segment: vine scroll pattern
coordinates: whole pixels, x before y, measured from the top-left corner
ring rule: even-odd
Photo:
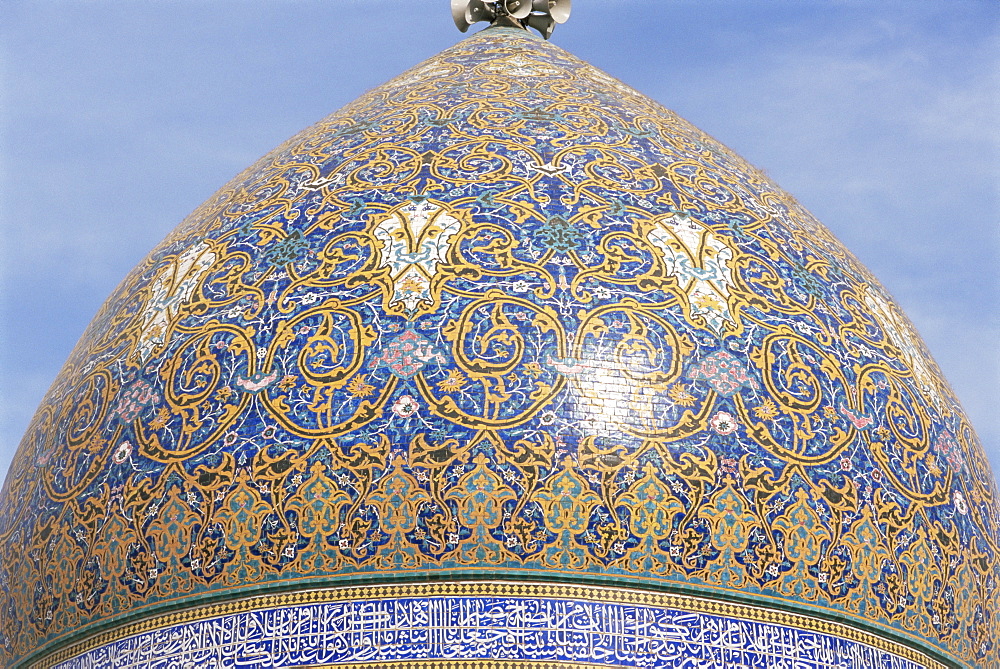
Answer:
[[[965,663],[997,662],[999,500],[976,436],[910,324],[866,270],[808,213],[733,153],[662,107],[556,47],[517,31],[490,28],[421,64],[292,139],[239,176],[179,226],[119,287],[92,323],[36,414],[7,479],[0,518],[0,631],[5,662],[119,614],[251,586],[448,570],[514,571],[696,586],[707,595],[738,591],[800,607],[821,607],[928,644]]]

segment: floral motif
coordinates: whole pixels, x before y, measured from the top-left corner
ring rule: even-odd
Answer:
[[[538,228],[537,239],[548,248],[558,252],[564,253],[578,249],[583,236],[577,227],[561,216],[556,215],[549,218],[545,224]]]
[[[159,430],[165,428],[171,416],[170,408],[165,407],[161,407],[154,418],[149,423],[149,427],[154,430]]]
[[[366,382],[365,375],[359,375],[354,377],[353,377],[347,386],[347,390],[354,398],[365,398],[371,396],[375,390],[374,386]]]
[[[727,435],[731,434],[737,430],[739,425],[736,419],[728,412],[718,411],[710,420],[710,425],[717,434],[723,435]]]
[[[383,365],[389,368],[394,375],[401,378],[410,378],[419,372],[428,364],[435,361],[441,363],[445,362],[442,354],[435,350],[428,339],[413,329],[406,329],[404,332],[388,343],[382,356],[377,360]]]
[[[687,377],[693,380],[704,380],[717,392],[725,398],[738,392],[743,388],[758,389],[758,383],[748,375],[746,365],[727,351],[720,349],[706,356],[701,362],[694,365],[688,373]]]
[[[667,395],[679,405],[685,407],[691,406],[695,403],[696,397],[682,384],[678,383],[670,387]]]
[[[448,376],[437,384],[440,391],[445,392],[455,392],[460,391],[463,386],[468,382],[466,378],[458,369],[452,369],[448,371]]]
[[[112,461],[116,464],[123,464],[128,459],[132,452],[132,444],[127,440],[120,443],[116,448],[112,456]]]
[[[763,401],[760,405],[754,408],[753,412],[756,417],[763,420],[770,420],[774,418],[778,415],[778,409],[772,400],[768,399]]]
[[[962,515],[967,515],[968,511],[968,507],[966,503],[965,498],[961,491],[955,491],[953,495],[953,502],[958,513]]]
[[[965,463],[961,448],[951,433],[947,431],[943,431],[938,437],[935,443],[936,450],[943,455],[951,468],[955,471],[959,471],[964,467]]]
[[[720,236],[714,233],[709,227],[694,219],[689,212],[674,212],[651,223],[646,235],[650,243],[659,250],[663,258],[667,275],[675,277],[688,302],[692,319],[703,320],[707,328],[720,335],[728,328],[735,328],[736,321],[728,306],[733,278],[732,267],[733,251]]]
[[[397,416],[401,418],[409,418],[416,414],[419,409],[419,404],[411,395],[403,395],[396,400],[391,407],[391,411]]]
[[[264,252],[264,256],[269,263],[276,266],[294,262],[308,245],[300,230],[294,230],[284,238],[268,247]]]
[[[166,343],[168,332],[179,317],[184,306],[193,300],[199,283],[217,258],[216,253],[202,240],[182,252],[167,266],[162,269],[152,286],[141,317],[142,321],[141,332],[135,343],[135,352],[141,362],[145,362],[157,350]]]
[[[389,275],[385,281],[386,289],[384,304],[388,310],[398,310],[410,318],[433,311],[437,303],[434,291],[443,278],[440,270],[449,263],[448,255],[452,239],[461,229],[460,221],[436,204],[423,200],[408,203],[377,224],[371,233],[379,243],[380,266],[389,269]]]
[[[138,417],[142,410],[146,407],[160,402],[160,396],[147,381],[139,379],[121,391],[114,413],[123,421],[129,422]]]

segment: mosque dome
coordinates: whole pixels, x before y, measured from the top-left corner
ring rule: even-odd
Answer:
[[[757,169],[656,102],[523,29],[495,26],[474,34],[302,132],[246,170],[192,214],[125,279],[96,316],[33,418],[7,478],[0,503],[0,651],[5,666],[208,666],[483,666],[741,666],[918,667],[999,666],[1000,500],[973,429],[909,321],[870,273],[815,219]]]

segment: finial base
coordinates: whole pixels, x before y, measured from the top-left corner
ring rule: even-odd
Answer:
[[[569,18],[571,7],[571,0],[451,0],[451,8],[454,22],[461,32],[466,32],[471,25],[480,21],[490,21],[493,26],[527,29],[532,28],[538,31],[546,40],[550,37],[556,23],[563,23]]]

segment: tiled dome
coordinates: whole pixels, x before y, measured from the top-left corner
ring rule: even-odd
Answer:
[[[912,326],[866,269],[795,201],[724,146],[624,84],[520,29],[495,27],[480,32],[352,103],[263,158],[191,215],[116,290],[92,323],[36,414],[7,478],[0,510],[0,629],[4,664],[110,666],[111,658],[173,658],[179,664],[267,654],[267,666],[368,662],[502,659],[536,666],[670,666],[670,658],[702,657],[721,666],[769,666],[777,657],[807,666],[994,666],[998,661],[998,498],[977,437]]]

